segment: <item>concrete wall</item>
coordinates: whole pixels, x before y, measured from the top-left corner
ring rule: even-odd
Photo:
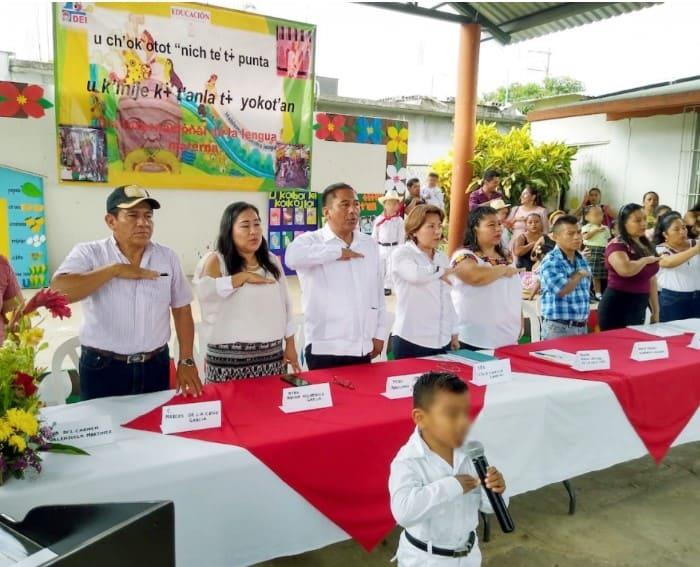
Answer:
[[[579,147],[579,153],[574,168],[570,204],[577,204],[584,191],[592,185],[599,185],[603,192],[603,201],[617,207],[629,202],[640,202],[645,191],[654,190],[659,194],[660,203],[685,211],[687,206],[687,182],[689,162],[681,152],[682,141],[694,124],[684,119],[684,115],[659,116],[612,121],[607,121],[604,114],[532,122],[532,137],[539,141],[564,140],[567,144]]]

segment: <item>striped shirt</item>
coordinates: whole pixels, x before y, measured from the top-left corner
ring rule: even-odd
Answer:
[[[588,263],[577,250],[573,264],[562,252],[558,246],[545,257],[540,266],[541,294],[541,311],[543,319],[574,321],[586,321],[589,315],[590,307],[590,279],[586,277],[581,279],[573,291],[563,297],[559,297],[559,293],[574,273],[580,270],[591,271]]]
[[[193,296],[177,255],[169,248],[151,241],[146,248],[140,266],[166,275],[154,280],[137,280],[114,278],[83,300],[84,317],[80,332],[81,345],[126,355],[156,350],[167,343],[171,333],[169,309],[183,307],[192,303]],[[103,240],[78,244],[71,251],[54,275],[85,273],[107,265],[128,262],[113,236]]]

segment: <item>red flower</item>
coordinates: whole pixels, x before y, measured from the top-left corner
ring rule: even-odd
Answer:
[[[54,318],[58,317],[62,319],[70,317],[72,313],[68,304],[68,300],[67,296],[49,288],[45,288],[38,292],[25,306],[23,310],[23,315],[28,315],[34,312],[40,307],[44,307],[51,313]]]
[[[316,131],[316,137],[323,140],[328,139],[340,142],[344,140],[344,132],[343,128],[345,123],[345,116],[341,115],[333,115],[332,118],[323,113],[320,113],[316,116],[319,127]]]
[[[0,116],[10,117],[26,115],[35,118],[39,118],[44,116],[44,109],[39,102],[42,99],[44,92],[42,87],[38,85],[26,85],[20,93],[16,83],[8,82],[0,82],[0,96],[4,99],[0,104]]]
[[[29,397],[35,394],[37,390],[33,377],[27,374],[21,372],[17,372],[13,381],[15,386],[18,390],[22,390],[25,397]]]

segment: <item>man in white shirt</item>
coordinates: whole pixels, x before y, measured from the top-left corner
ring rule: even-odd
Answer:
[[[358,230],[360,208],[356,192],[347,183],[336,183],[325,189],[322,196],[323,213],[326,223],[322,229],[303,234],[291,242],[286,251],[285,260],[288,267],[296,271],[301,284],[306,344],[305,352],[309,370],[369,362],[381,353],[388,331],[378,247],[374,239]]]
[[[428,175],[427,186],[421,189],[421,196],[426,204],[436,206],[444,211],[445,207],[443,191],[439,186],[439,177],[435,172],[430,172]]]
[[[412,415],[416,428],[409,440],[399,451],[392,463],[389,481],[390,501],[392,513],[398,524],[405,529],[400,538],[397,556],[399,567],[421,567],[434,564],[456,567],[477,567],[481,565],[481,556],[476,535],[479,510],[488,513],[493,512],[480,480],[464,446],[470,427],[468,413],[470,401],[467,384],[453,374],[432,372],[420,376],[414,387]],[[500,471],[489,466],[485,480],[486,486],[495,493],[504,493],[505,483]]]
[[[185,394],[199,396],[202,387],[193,358],[194,325],[191,309],[192,294],[175,251],[151,241],[153,230],[153,210],[161,207],[142,187],[131,185],[118,187],[108,196],[105,221],[114,234],[106,239],[78,244],[71,251],[56,272],[51,287],[66,294],[71,302],[83,301],[84,320],[80,330],[81,353],[79,373],[82,400],[109,396],[138,394],[168,389],[170,364],[168,345],[171,310],[179,343],[180,358],[177,370],[177,387]]]

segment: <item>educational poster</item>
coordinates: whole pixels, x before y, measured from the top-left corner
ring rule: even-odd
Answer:
[[[41,288],[48,285],[47,265],[48,266],[44,218],[43,182],[41,177],[9,168],[0,167],[0,254],[6,257],[12,266],[22,288],[29,289]]]
[[[383,194],[378,194],[366,193],[357,195],[360,202],[360,231],[368,235],[371,235],[375,219],[382,213],[383,207],[378,200]]]
[[[305,189],[309,188],[314,97],[314,26],[201,4],[140,2],[128,3],[90,3],[66,2],[54,4],[56,99],[58,162],[61,182],[107,183],[111,185],[140,184],[148,187],[245,190]]]
[[[318,226],[319,196],[316,192],[294,191],[276,191],[269,194],[268,222],[268,245],[271,251],[281,258],[285,273],[289,275],[295,273],[286,266],[284,258],[286,248],[295,238],[307,231],[316,230]]]

